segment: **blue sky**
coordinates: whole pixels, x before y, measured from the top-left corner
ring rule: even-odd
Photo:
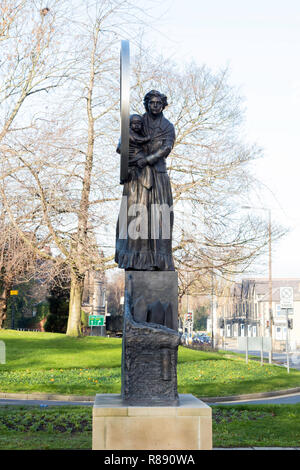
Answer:
[[[192,59],[199,64],[205,63],[214,70],[228,65],[230,70],[231,84],[239,88],[240,92],[245,99],[246,112],[245,133],[246,139],[263,147],[265,158],[256,164],[256,174],[269,188],[270,192],[263,201],[264,205],[272,209],[272,218],[291,227],[291,233],[274,248],[273,263],[273,277],[300,277],[300,146],[299,112],[300,104],[300,0],[290,0],[283,1],[273,0],[209,0],[168,0],[159,9],[165,13],[157,25],[157,30],[146,36],[163,55],[182,62]],[[262,274],[267,276],[267,263],[266,270]]]

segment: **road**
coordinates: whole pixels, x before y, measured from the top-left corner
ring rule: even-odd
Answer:
[[[44,400],[30,400],[10,399],[6,398],[4,399],[0,399],[0,406],[8,405],[21,406],[38,406],[42,407],[55,406],[68,406],[72,405],[83,406],[93,406],[94,402],[92,401],[66,401]],[[246,400],[222,402],[215,402],[213,403],[209,402],[208,405],[228,405],[251,404],[293,404],[300,403],[300,394],[293,394],[289,395],[284,395],[275,397],[271,397],[262,399]]]
[[[275,397],[271,397],[262,399],[247,400],[233,401],[223,402],[207,403],[210,405],[232,405],[251,404],[255,405],[260,404],[270,404],[268,405],[277,404],[288,404],[292,405],[293,404],[300,403],[300,394],[295,394],[291,395],[284,395]]]

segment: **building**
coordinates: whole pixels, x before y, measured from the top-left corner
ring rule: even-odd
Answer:
[[[272,335],[273,343],[273,349],[276,351],[283,351],[286,347],[287,321],[289,325],[289,337],[288,338],[291,350],[300,349],[300,279],[272,279],[271,297],[269,289],[269,279],[264,279],[256,278],[254,279],[245,279],[227,286],[216,298],[216,307],[213,312],[214,320],[214,335],[217,345],[221,347],[227,342],[234,346],[237,342],[238,336],[268,336]],[[287,311],[280,308],[280,287],[293,287],[293,309],[289,309],[287,318]],[[270,304],[272,314],[270,315]]]

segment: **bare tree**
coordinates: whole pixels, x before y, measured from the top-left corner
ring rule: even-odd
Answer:
[[[11,224],[7,223],[4,214],[0,218],[0,327],[1,329],[3,322],[6,318],[7,302],[10,290],[14,287],[34,277],[38,270],[36,265],[37,261],[32,250],[20,238],[17,232]]]
[[[5,0],[0,4],[1,18],[0,22],[1,74],[0,97],[1,110],[0,141],[2,145],[1,151],[5,151],[10,142],[9,135],[18,129],[27,127],[32,124],[33,112],[29,110],[28,98],[31,97],[30,106],[34,108],[36,94],[47,93],[58,86],[64,78],[67,67],[66,58],[62,61],[63,52],[60,44],[57,39],[63,26],[63,18],[58,15],[56,6],[60,3],[60,12],[64,11],[62,7],[66,2],[58,0],[49,0],[47,9],[41,7],[44,2],[31,0]],[[21,109],[23,109],[22,116],[18,119]]]
[[[84,278],[88,269],[97,270],[106,270],[105,263],[113,257],[103,258],[95,239],[97,226],[107,224],[108,210],[101,210],[101,204],[118,199],[116,174],[118,163],[117,155],[113,161],[110,155],[114,155],[119,125],[118,121],[119,107],[119,39],[129,25],[132,36],[135,22],[140,24],[145,13],[130,1],[118,1],[100,0],[81,4],[80,15],[75,11],[70,21],[68,50],[66,54],[67,70],[63,68],[63,76],[68,82],[61,80],[51,101],[45,100],[44,109],[37,108],[37,114],[26,128],[18,128],[4,149],[9,158],[3,158],[1,190],[2,201],[11,222],[23,240],[33,248],[37,256],[44,257],[59,265],[63,263],[69,265],[71,280],[70,307],[67,334],[77,337],[80,333],[80,315]],[[41,249],[47,242],[54,248],[52,257]],[[26,237],[26,231],[34,231],[36,238],[34,242]],[[43,22],[52,11],[51,6],[48,11],[40,15]]]
[[[1,65],[0,98],[0,148],[1,170],[1,184],[5,183],[5,178],[22,170],[22,163],[16,160],[17,150],[16,141],[25,130],[33,129],[38,100],[37,96],[48,93],[62,83],[67,69],[67,60],[62,61],[63,52],[57,38],[64,23],[62,17],[57,14],[56,7],[59,3],[62,13],[65,1],[55,0],[50,0],[46,8],[43,2],[31,0],[2,0],[0,7],[0,61]],[[30,278],[38,271],[36,263],[36,253],[33,249],[36,240],[36,228],[19,225],[18,217],[11,222],[5,209],[6,200],[1,198],[1,238],[0,242],[1,258],[1,326],[5,314],[7,294],[12,285]],[[45,259],[47,255],[39,244],[40,251]],[[19,194],[18,198],[21,202],[24,194]],[[34,208],[27,215],[34,213]],[[22,178],[22,172],[18,175]],[[16,189],[15,185],[12,190]]]
[[[10,2],[19,6],[10,27],[3,26],[4,43],[14,36],[20,38],[24,59],[20,60],[19,50],[5,59],[5,86],[1,90],[5,111],[2,122],[0,197],[10,223],[24,244],[34,251],[35,255],[57,267],[68,265],[71,281],[70,306],[67,335],[80,335],[80,315],[84,278],[88,269],[103,271],[114,265],[112,250],[106,250],[106,234],[114,233],[121,189],[118,184],[119,160],[115,150],[119,134],[119,40],[127,31],[132,38],[134,30],[133,23],[140,24],[144,14],[134,3],[126,0],[101,0],[82,4],[67,17],[66,12],[56,1],[35,8],[32,27],[26,26],[23,36],[20,31],[25,12],[37,2]],[[186,291],[184,272],[191,271],[190,282],[199,283],[213,271],[225,276],[242,269],[265,248],[267,227],[259,219],[241,217],[236,208],[246,196],[254,181],[248,167],[261,153],[256,147],[247,145],[241,137],[242,104],[238,94],[229,86],[227,70],[214,74],[205,67],[189,66],[183,70],[143,49],[136,57],[132,72],[132,111],[143,113],[142,102],[147,90],[157,88],[168,96],[170,106],[166,111],[167,117],[175,124],[177,139],[172,154],[168,159],[175,206],[174,254],[181,281],[180,296]],[[46,245],[51,246],[52,254],[42,249]],[[31,107],[26,106],[31,95]],[[43,96],[43,103],[37,98]]]
[[[158,89],[167,95],[169,106],[165,111],[166,116],[175,124],[176,140],[174,148],[168,159],[170,177],[173,189],[175,220],[173,251],[180,278],[180,296],[197,283],[197,290],[206,289],[212,272],[228,278],[244,270],[267,250],[268,236],[268,226],[265,221],[241,210],[241,206],[249,197],[252,189],[260,190],[260,184],[253,174],[252,165],[255,160],[262,157],[263,151],[254,144],[248,144],[243,135],[243,126],[244,116],[243,101],[236,90],[229,83],[229,73],[227,69],[214,73],[206,67],[189,64],[180,69],[177,65],[158,57],[153,57],[153,51],[147,55],[142,49],[135,65],[135,97],[140,103],[147,87]],[[272,237],[275,241],[285,233],[285,229],[274,224]],[[137,108],[142,112],[141,105]]]

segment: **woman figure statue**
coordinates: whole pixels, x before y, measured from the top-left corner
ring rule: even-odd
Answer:
[[[129,179],[124,185],[122,203],[117,226],[115,260],[120,268],[127,270],[174,271],[174,264],[172,254],[173,202],[170,180],[166,168],[166,159],[173,147],[175,140],[175,133],[174,126],[163,116],[163,111],[167,104],[167,96],[153,89],[144,96],[144,104],[146,112],[142,117],[142,129],[138,129],[146,139],[139,139],[141,149],[135,153],[136,157],[129,161]]]

